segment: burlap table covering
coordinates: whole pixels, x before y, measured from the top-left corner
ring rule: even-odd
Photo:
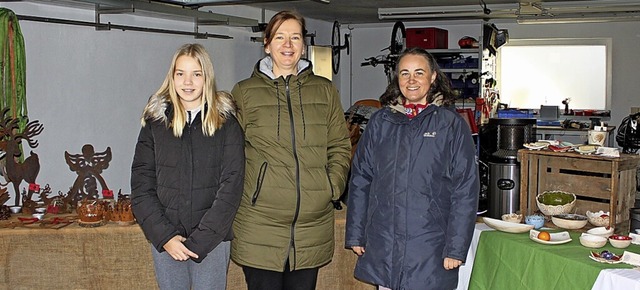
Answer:
[[[0,289],[152,289],[157,289],[149,246],[138,225],[122,226],[111,223],[104,226],[92,228],[80,227],[75,223],[60,229],[45,229],[33,224],[28,227],[0,228]],[[317,289],[372,290],[376,287],[356,280],[352,275],[356,257],[351,251],[344,249],[344,211],[336,211],[336,244],[333,261],[320,270]],[[228,290],[246,290],[241,268],[232,262],[228,274]],[[12,218],[13,223],[18,219]]]

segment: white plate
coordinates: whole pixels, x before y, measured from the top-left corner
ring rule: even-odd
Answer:
[[[524,147],[531,150],[539,150],[547,147],[550,144],[547,142],[535,142],[533,143],[527,143],[523,144]]]
[[[551,245],[563,244],[572,241],[572,240],[568,232],[566,231],[555,233],[550,233],[551,240],[547,241],[538,239],[537,237],[540,232],[540,231],[532,229],[531,231],[530,229],[530,239],[534,241],[542,244]]]
[[[581,145],[574,149],[577,152],[581,154],[591,154],[596,152],[599,146],[593,145]]]
[[[509,222],[504,221],[487,217],[483,217],[483,220],[486,225],[494,229],[505,232],[512,233],[524,233],[533,229],[533,225]]]
[[[596,152],[596,150],[581,150],[580,148],[576,148],[573,150],[579,153],[584,155],[588,155]]]

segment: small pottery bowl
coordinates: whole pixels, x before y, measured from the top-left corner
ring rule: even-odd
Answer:
[[[614,234],[614,228],[612,227],[597,227],[595,228],[589,229],[587,232],[588,234],[600,236],[606,238]]]
[[[545,220],[544,216],[538,215],[529,215],[525,217],[525,223],[534,226],[534,229],[538,229],[542,227],[544,225],[545,221]]]
[[[562,214],[560,215],[556,215],[552,216],[552,222],[557,226],[564,229],[579,229],[585,226],[589,219],[585,216],[577,214]]]
[[[607,241],[607,238],[600,236],[588,234],[582,234],[579,239],[581,244],[586,247],[591,248],[600,248],[606,245]]]
[[[613,236],[609,237],[609,241],[612,246],[616,248],[625,248],[629,246],[631,244],[632,238],[628,236],[618,235],[611,235]]]
[[[609,216],[609,212],[597,211],[599,212],[592,212],[588,211],[587,210],[586,215],[588,217],[589,223],[597,227],[600,227],[609,226],[609,221],[610,223]]]
[[[516,223],[521,223],[523,218],[521,214],[511,213],[509,214],[503,214],[501,217],[503,221],[511,222]]]
[[[37,220],[42,220],[45,214],[43,213],[34,213],[33,212],[32,217],[39,219]]]
[[[42,207],[39,207],[34,209],[35,213],[44,213],[46,212],[46,208]]]
[[[10,209],[11,213],[16,214],[21,212],[22,208],[21,206],[10,206]]]

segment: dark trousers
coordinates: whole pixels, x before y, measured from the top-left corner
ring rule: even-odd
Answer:
[[[290,271],[288,261],[287,261],[284,272],[279,272],[254,268],[246,266],[242,267],[247,285],[249,290],[315,290],[317,280],[317,276],[319,268],[315,268]]]

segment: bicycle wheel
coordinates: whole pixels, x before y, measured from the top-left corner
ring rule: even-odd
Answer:
[[[406,32],[405,27],[402,21],[397,21],[394,25],[392,30],[390,50],[390,54],[394,55],[401,53],[405,49],[406,45]]]
[[[339,70],[340,60],[340,53],[341,49],[340,38],[340,25],[338,21],[334,21],[332,31],[332,40],[331,44],[332,48],[332,68],[333,74],[337,74]]]

